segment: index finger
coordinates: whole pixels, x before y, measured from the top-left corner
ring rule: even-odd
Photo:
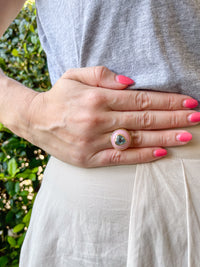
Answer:
[[[152,110],[179,110],[183,109],[194,108],[198,106],[198,101],[188,96],[174,93],[156,92],[149,91],[125,90],[115,91],[107,89],[106,93],[108,101],[108,105],[111,110],[118,111],[129,111]],[[106,89],[101,89],[104,90]]]

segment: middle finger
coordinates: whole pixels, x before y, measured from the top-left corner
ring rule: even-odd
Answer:
[[[148,111],[126,112],[116,112],[112,111],[107,115],[110,116],[110,121],[111,123],[108,131],[112,131],[120,128],[124,128],[130,130],[144,130],[167,129],[174,128],[185,127],[198,124],[200,121],[200,112],[195,112],[190,110],[186,111],[187,110],[179,111]]]

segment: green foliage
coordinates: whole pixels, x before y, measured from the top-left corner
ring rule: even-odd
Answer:
[[[36,25],[36,10],[34,5],[29,4],[22,11],[11,25],[2,38],[0,44],[0,66],[3,70],[10,77],[15,79],[22,83],[26,86],[32,88],[39,91],[43,91],[48,89],[50,85],[49,80],[49,76],[46,62],[46,58],[41,46],[38,36]]]
[[[33,202],[41,183],[42,175],[48,159],[48,155],[44,152],[23,139],[16,136],[7,129],[0,123],[0,267],[8,266],[10,267],[18,266],[19,254],[29,222],[31,214]],[[37,34],[36,21],[36,10],[34,5],[27,4],[0,40],[0,66],[8,76],[17,80],[25,85],[38,91],[49,90],[50,84],[45,55],[43,51]]]

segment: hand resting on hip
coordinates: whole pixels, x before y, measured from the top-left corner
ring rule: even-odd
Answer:
[[[27,111],[29,120],[26,139],[45,150],[48,153],[61,160],[70,164],[82,167],[95,167],[126,164],[134,164],[153,161],[161,158],[157,152],[164,147],[184,145],[188,140],[183,136],[188,136],[186,131],[174,129],[198,124],[199,113],[188,109],[197,103],[188,96],[171,93],[152,92],[148,91],[124,90],[128,86],[119,82],[120,80],[118,76],[105,67],[99,66],[92,67],[68,70],[56,83],[49,92],[37,93],[33,98]],[[128,130],[132,137],[131,147],[123,151],[118,151],[113,148],[110,141],[110,137],[113,131],[120,128],[124,128]]]

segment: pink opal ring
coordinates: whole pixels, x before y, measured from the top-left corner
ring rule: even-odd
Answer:
[[[123,129],[118,129],[114,131],[111,136],[111,143],[114,148],[118,150],[124,150],[128,148],[130,146],[131,142],[131,138],[130,134],[127,130]]]

